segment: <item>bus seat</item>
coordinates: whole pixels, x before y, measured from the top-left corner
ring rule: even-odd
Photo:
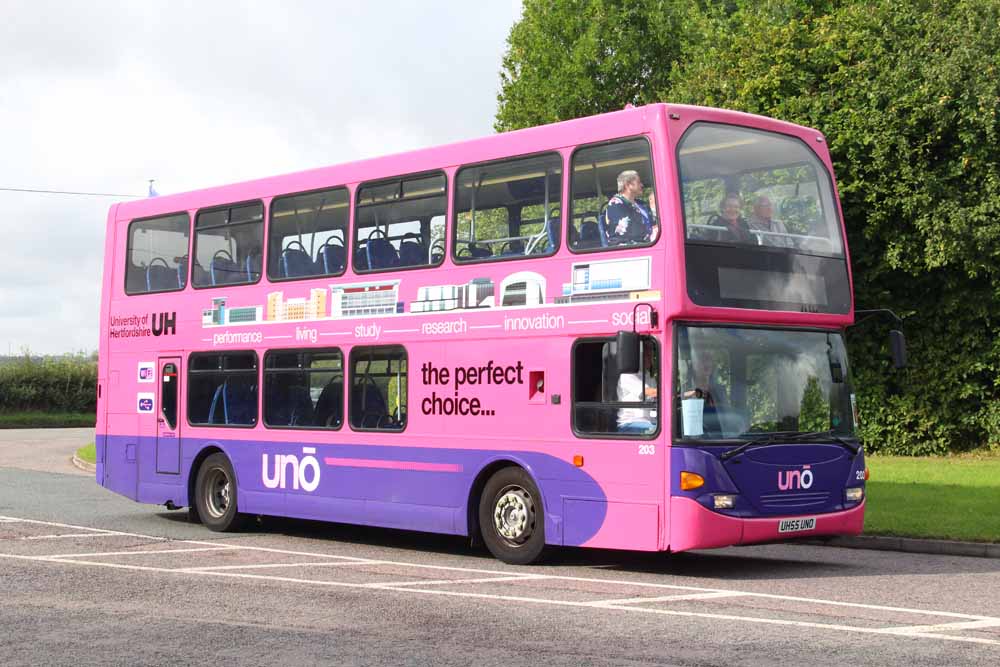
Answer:
[[[314,408],[314,418],[313,425],[321,427],[338,427],[342,424],[343,406],[343,385],[342,378],[333,378],[323,389]]]
[[[546,224],[546,229],[545,229],[549,243],[548,252],[555,252],[558,246],[560,223],[558,218],[549,218]]]
[[[147,266],[146,271],[146,285],[147,291],[157,291],[175,289],[184,285],[178,285],[178,271],[171,269],[164,263],[162,264],[158,263]]]
[[[487,247],[482,247],[471,241],[468,245],[470,255],[474,258],[487,258],[492,257],[492,251]]]
[[[256,409],[256,387],[253,383],[239,382],[227,383],[223,395],[227,424],[238,424],[249,425],[255,423]]]
[[[313,271],[313,262],[309,254],[303,250],[295,248],[287,248],[281,253],[280,264],[282,277],[288,278],[295,277],[300,277],[312,275]]]
[[[419,241],[412,239],[404,239],[400,245],[399,254],[399,266],[417,266],[427,264],[427,251]]]
[[[241,282],[245,281],[246,271],[241,269],[237,263],[229,259],[221,257],[216,257],[211,260],[209,272],[212,285],[223,285]]]
[[[188,257],[184,256],[178,261],[177,270],[177,278],[178,288],[182,289],[186,286],[188,267]]]
[[[320,248],[316,262],[316,270],[321,273],[326,274],[333,274],[342,272],[346,266],[346,250],[343,246],[330,244],[325,244]]]
[[[213,395],[208,415],[207,423],[212,424],[217,423],[228,424],[228,415],[225,395],[226,391],[226,383],[218,385]]]
[[[304,385],[286,385],[275,382],[270,384],[269,399],[265,404],[268,408],[267,413],[267,424],[273,426],[308,426],[313,424],[313,407],[308,387]]]
[[[598,238],[601,247],[607,247],[608,245],[609,234],[606,227],[607,207],[604,206],[597,217],[597,223],[599,231]]]
[[[523,241],[516,239],[504,244],[501,250],[501,256],[507,257],[512,256],[519,256],[524,255],[525,249]]]
[[[588,249],[602,247],[601,238],[601,231],[597,222],[593,220],[588,220],[581,223],[579,238],[576,247],[578,249]]]
[[[262,259],[262,254],[258,251],[253,251],[245,257],[246,279],[249,282],[255,282],[260,279],[263,264]]]
[[[367,251],[363,249],[359,249],[354,252],[353,263],[353,267],[355,271],[366,271],[369,269],[369,265],[367,255]]]
[[[377,386],[367,381],[364,385],[355,384],[352,389],[351,403],[352,423],[363,428],[376,428],[380,419],[387,415],[387,408],[385,400]]]
[[[396,249],[388,239],[382,238],[370,238],[367,243],[366,250],[369,267],[373,269],[383,269],[396,267],[400,265],[400,260],[399,255]]]

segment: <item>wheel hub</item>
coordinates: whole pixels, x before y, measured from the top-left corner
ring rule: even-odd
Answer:
[[[522,543],[528,539],[533,531],[534,521],[534,512],[530,495],[522,488],[511,488],[503,492],[496,502],[494,510],[494,522],[497,533],[506,540],[517,543]]]

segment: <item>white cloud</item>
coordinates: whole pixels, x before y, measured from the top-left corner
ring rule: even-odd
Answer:
[[[330,3],[326,2],[218,3],[47,2],[6,0],[0,7],[0,187],[144,194],[147,178],[155,178],[161,193],[177,192],[470,138],[491,133],[501,58],[510,27],[520,12],[520,3],[408,2]],[[44,353],[96,349],[105,216],[112,199],[0,192],[2,250],[0,272],[0,353],[25,347]]]

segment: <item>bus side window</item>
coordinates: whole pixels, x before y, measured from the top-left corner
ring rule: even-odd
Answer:
[[[194,353],[190,356],[188,368],[188,420],[192,426],[254,426],[257,421],[258,388],[257,357],[255,351],[242,352],[210,353]]]
[[[345,187],[273,199],[270,208],[270,219],[268,231],[268,253],[267,272],[269,280],[280,280],[318,276],[340,275],[345,271],[347,260],[346,244],[348,221],[349,198]]]
[[[149,219],[134,220],[130,223],[128,231],[128,248],[126,254],[125,289],[127,295],[182,290],[187,283],[187,264],[190,230],[190,220],[187,213]]]
[[[593,251],[649,245],[658,238],[658,222],[652,205],[654,180],[649,144],[643,137],[581,148],[573,154],[570,230],[568,236],[571,249],[575,251]],[[636,173],[643,186],[643,192],[637,199],[636,206],[627,210],[636,212],[620,219],[610,215],[608,209],[619,189],[618,178],[629,173]],[[611,206],[611,214],[625,207]]]
[[[403,268],[438,265],[443,259],[443,254],[435,250],[443,241],[445,233],[446,193],[446,178],[443,173],[414,176],[371,184],[365,184],[358,188],[355,215],[353,254],[355,272],[388,271]]]
[[[194,251],[195,265],[192,271],[192,282],[195,287],[206,287],[226,285],[255,283],[260,279],[262,267],[263,227],[263,205],[260,201],[214,209],[199,211],[196,218]]]
[[[453,258],[456,262],[467,263],[526,256],[546,256],[555,253],[559,246],[562,192],[562,156],[557,153],[548,154],[465,167],[458,171],[456,182]]]
[[[264,422],[267,427],[317,429],[339,429],[343,422],[343,355],[339,349],[330,349],[269,351],[265,356],[264,383]]]
[[[616,342],[613,338],[581,339],[575,343],[572,354],[573,366],[573,426],[577,435],[587,436],[612,435],[631,437],[650,437],[658,431],[659,353],[655,340],[644,336],[641,340],[641,363],[638,373],[622,373],[618,371]]]
[[[407,415],[407,357],[405,349],[399,346],[381,346],[377,347],[354,347],[350,354],[351,386],[349,405],[351,427],[356,430],[402,431],[406,427]]]

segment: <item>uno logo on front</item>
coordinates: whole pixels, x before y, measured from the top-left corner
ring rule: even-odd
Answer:
[[[808,489],[813,485],[814,478],[809,466],[805,465],[802,470],[794,470],[778,471],[778,489],[782,491]]]
[[[293,454],[274,454],[272,465],[269,465],[269,456],[266,452],[262,456],[262,480],[265,487],[269,489],[286,489],[290,483],[292,490],[302,489],[307,492],[311,492],[318,488],[321,473],[318,461],[314,455],[316,451],[314,447],[303,447],[302,452],[304,456],[300,458]]]

